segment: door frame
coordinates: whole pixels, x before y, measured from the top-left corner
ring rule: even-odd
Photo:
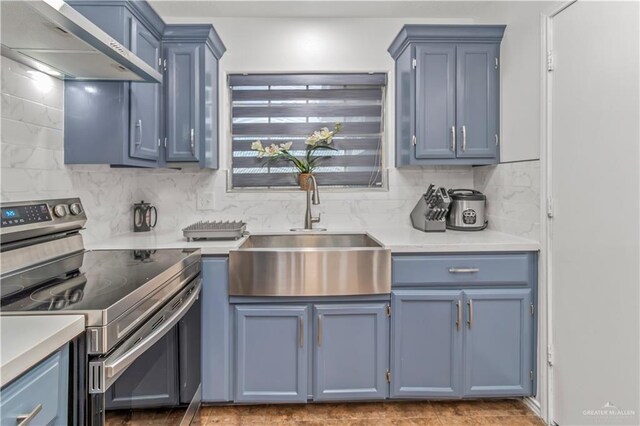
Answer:
[[[553,248],[551,233],[551,222],[553,215],[553,209],[552,186],[553,182],[552,167],[552,136],[553,64],[551,55],[553,44],[553,19],[558,15],[577,2],[579,0],[568,0],[562,4],[555,6],[541,14],[541,50],[540,131],[541,138],[540,143],[541,193],[540,205],[545,207],[540,209],[540,228],[541,246],[539,261],[539,302],[539,333],[538,404],[530,398],[527,399],[528,403],[539,410],[541,416],[547,424],[552,424],[554,416],[553,361],[553,327],[552,308],[553,292],[551,252]]]

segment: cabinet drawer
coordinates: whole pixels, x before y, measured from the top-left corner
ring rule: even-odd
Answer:
[[[16,425],[18,416],[28,415],[36,410],[36,414],[31,421],[30,425],[64,425],[68,424],[67,413],[68,389],[68,370],[69,358],[67,346],[39,364],[20,378],[0,391],[0,408],[1,416],[0,425]]]
[[[392,285],[396,287],[460,284],[527,286],[532,279],[535,255],[531,253],[496,253],[492,254],[470,255],[428,255],[394,256],[392,262]]]

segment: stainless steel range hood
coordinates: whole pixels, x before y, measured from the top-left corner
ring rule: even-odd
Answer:
[[[147,64],[62,0],[2,0],[0,6],[2,55],[59,78],[79,80],[105,80],[162,82],[162,75],[153,67]]]

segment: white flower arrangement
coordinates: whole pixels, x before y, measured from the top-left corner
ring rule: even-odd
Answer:
[[[342,123],[336,123],[333,130],[326,127],[314,132],[305,140],[306,148],[306,154],[304,159],[300,159],[290,153],[293,142],[289,142],[278,145],[274,144],[264,147],[261,141],[257,140],[252,143],[251,149],[258,152],[258,158],[266,158],[268,162],[283,159],[293,163],[300,173],[311,173],[315,168],[322,156],[312,155],[318,150],[336,150],[331,144],[335,135],[341,131],[342,127]]]

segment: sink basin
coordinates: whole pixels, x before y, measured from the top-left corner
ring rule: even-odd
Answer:
[[[367,234],[275,234],[271,235],[252,235],[237,249],[229,251],[229,295],[234,296],[338,296],[384,294],[390,292],[391,282],[391,253]]]

